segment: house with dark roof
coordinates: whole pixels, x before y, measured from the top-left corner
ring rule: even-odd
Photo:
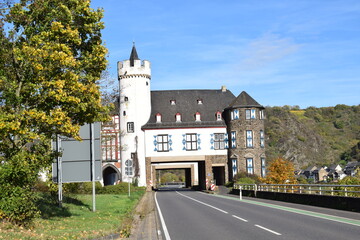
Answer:
[[[123,181],[131,181],[136,178],[140,186],[147,186],[148,190],[157,185],[157,172],[163,169],[185,169],[186,177],[186,186],[190,187],[197,186],[203,189],[208,188],[211,183],[222,185],[229,181],[239,172],[243,171],[261,176],[265,176],[266,171],[264,125],[264,108],[246,92],[241,92],[237,97],[223,85],[220,89],[174,90],[156,91],[150,89],[151,79],[151,70],[149,61],[139,59],[135,46],[133,46],[129,59],[118,63],[118,76],[120,89],[119,104],[120,126],[121,135],[120,140],[121,147],[120,151],[121,169],[119,178]]]

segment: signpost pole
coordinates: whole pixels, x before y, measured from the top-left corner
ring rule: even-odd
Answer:
[[[61,157],[59,156],[57,156],[57,169],[58,191],[58,195],[59,207],[62,208],[63,195],[62,188],[62,170]],[[61,140],[59,135],[56,135],[56,150],[58,155],[59,155],[61,146]]]
[[[128,184],[128,195],[130,198],[130,181],[131,179],[129,175]]]
[[[92,198],[93,212],[97,211],[96,210],[95,193],[95,159],[94,142],[94,125],[92,122],[90,125],[90,145],[91,151],[90,155],[91,159],[91,170],[92,190]]]

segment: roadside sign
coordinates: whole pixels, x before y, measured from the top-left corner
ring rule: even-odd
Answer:
[[[102,123],[98,122],[94,124],[94,137],[93,142],[91,141],[90,128],[90,124],[88,124],[81,126],[79,134],[83,141],[78,141],[72,138],[68,138],[60,135],[58,145],[62,155],[59,160],[55,160],[52,166],[52,178],[54,182],[59,182],[59,177],[61,177],[61,183],[80,182],[92,182],[92,165],[94,164],[95,171],[94,176],[94,181],[101,181],[102,177],[101,147],[100,137],[101,125]],[[91,161],[92,155],[91,150],[92,146],[94,149],[94,162]],[[59,176],[59,170],[61,170],[61,176]],[[53,146],[56,146],[56,142],[54,142]]]
[[[133,161],[129,159],[125,161],[125,175],[129,176],[133,175]]]

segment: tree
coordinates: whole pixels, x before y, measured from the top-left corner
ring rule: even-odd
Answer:
[[[267,169],[267,174],[266,178],[263,179],[264,182],[270,184],[295,184],[296,180],[294,174],[294,167],[293,163],[280,157],[279,157],[272,161]]]
[[[100,78],[102,72],[106,67],[106,58],[107,51],[102,43],[100,30],[105,27],[101,21],[103,13],[100,9],[96,10],[90,9],[90,0],[22,0],[15,4],[9,4],[5,14],[1,15],[0,56],[0,197],[0,217],[12,222],[25,224],[38,214],[34,202],[34,196],[31,189],[36,180],[39,170],[49,166],[54,156],[50,146],[51,138],[57,134],[80,139],[78,132],[82,124],[107,120],[108,107],[102,105],[100,92],[96,83]]]

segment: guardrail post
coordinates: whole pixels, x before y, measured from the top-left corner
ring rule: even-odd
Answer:
[[[257,186],[258,185],[254,184],[254,196],[257,197]]]
[[[319,194],[322,195],[322,189],[320,185],[319,190]]]
[[[347,187],[345,187],[345,194],[346,198],[348,195],[347,191]]]
[[[334,187],[331,187],[331,194],[333,197],[334,193]]]
[[[239,199],[242,200],[242,187],[240,184],[239,189]]]

